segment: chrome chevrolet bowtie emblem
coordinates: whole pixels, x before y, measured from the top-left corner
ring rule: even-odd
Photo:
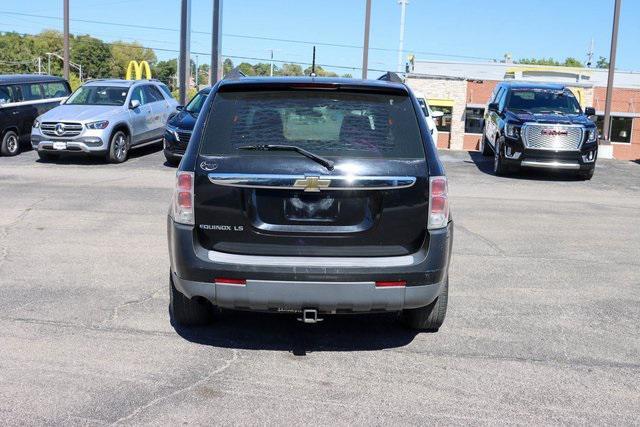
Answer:
[[[318,177],[306,177],[303,179],[297,179],[294,183],[293,188],[302,189],[306,192],[320,192],[324,188],[328,188],[331,183],[331,179],[321,179]]]
[[[62,123],[57,123],[54,129],[55,134],[58,135],[63,135],[65,131],[65,125]]]

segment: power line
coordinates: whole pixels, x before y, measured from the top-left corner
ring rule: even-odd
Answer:
[[[257,40],[321,46],[341,48],[362,49],[364,46],[355,45],[291,39],[277,38],[237,34],[225,33],[222,36],[229,37]],[[94,24],[131,28],[164,31],[178,32],[179,30],[174,28],[153,26],[136,25],[74,18],[70,21]],[[450,54],[438,52],[420,51],[408,49],[401,51],[405,53],[409,52],[420,55],[469,59],[488,60],[492,62],[493,58],[474,56]],[[48,19],[63,20],[60,17],[25,13],[6,11],[0,10],[0,13],[5,14],[19,16],[24,16]],[[371,47],[368,49],[372,51],[391,52],[398,52],[397,49],[377,47]],[[211,35],[211,32],[192,30],[196,34]]]

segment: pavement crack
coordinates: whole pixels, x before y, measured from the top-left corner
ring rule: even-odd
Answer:
[[[143,296],[137,299],[133,300],[127,301],[117,306],[112,309],[112,313],[109,320],[114,321],[118,320],[119,312],[122,309],[133,305],[142,304],[156,297],[161,291],[165,289],[164,285],[163,287],[157,289],[149,294]]]
[[[498,253],[499,255],[504,256],[506,255],[506,252],[501,249],[496,243],[489,239],[476,232],[472,231],[466,227],[458,223],[455,228],[461,229],[466,232],[477,238],[486,244]]]
[[[39,204],[46,200],[46,198],[41,198],[30,205],[26,208],[17,216],[15,220],[8,224],[4,226],[0,227],[0,267],[5,263],[9,256],[9,248],[8,244],[9,238],[9,230],[20,222]]]
[[[177,389],[172,392],[154,399],[138,407],[128,414],[114,421],[111,425],[117,425],[132,419],[143,411],[162,401],[169,399],[178,395],[189,391],[205,383],[213,377],[220,374],[228,369],[238,358],[238,350],[233,349],[231,358],[226,360],[222,366],[210,371],[203,377],[190,385]]]

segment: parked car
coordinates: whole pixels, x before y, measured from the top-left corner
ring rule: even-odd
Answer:
[[[210,318],[210,305],[231,309],[297,313],[301,321],[313,323],[326,313],[401,312],[406,324],[413,328],[436,331],[444,321],[448,295],[448,274],[453,227],[449,212],[447,179],[416,98],[404,84],[384,81],[302,77],[296,78],[242,78],[218,82],[203,107],[177,173],[176,185],[168,220],[168,236],[170,255],[170,307],[173,319],[179,326],[206,323]]]
[[[595,115],[595,110],[589,106],[583,111],[577,99],[570,89],[561,84],[546,84],[513,81],[498,83],[491,97],[485,115],[485,123],[480,148],[484,155],[494,155],[494,172],[498,175],[516,171],[521,167],[573,170],[584,179],[591,179],[594,173],[598,150],[596,125],[589,117]]]
[[[32,125],[37,116],[60,104],[71,92],[68,82],[62,78],[45,75],[0,75],[0,154],[7,156],[17,155],[23,145],[28,145],[30,137]]]
[[[443,112],[439,111],[432,111],[426,97],[422,93],[414,91],[414,94],[417,99],[422,111],[425,116],[430,133],[434,142],[437,147],[438,136],[439,136],[437,127],[436,123],[434,119],[439,118],[443,116]]]
[[[198,92],[185,107],[178,107],[179,113],[169,118],[164,136],[164,153],[167,163],[175,166],[179,163],[184,153],[191,136],[194,125],[204,103],[211,89],[212,88],[205,88]]]
[[[82,153],[103,156],[110,162],[119,163],[127,159],[130,148],[160,142],[163,136],[166,122],[170,114],[175,113],[178,102],[171,97],[169,89],[163,83],[153,80],[134,80],[106,79],[90,81],[79,88],[61,105],[38,117],[32,126],[31,141],[41,159],[47,160],[65,153]]]

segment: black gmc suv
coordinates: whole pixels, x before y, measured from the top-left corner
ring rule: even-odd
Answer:
[[[484,155],[494,155],[494,172],[499,175],[516,171],[521,167],[562,169],[576,171],[581,178],[589,180],[593,176],[598,150],[596,124],[588,117],[595,115],[595,109],[588,107],[583,111],[571,90],[560,84],[552,84],[521,82],[500,82],[493,92],[486,110],[483,136],[480,149]]]
[[[223,308],[297,313],[303,322],[315,323],[323,313],[400,312],[409,327],[436,331],[444,320],[448,294],[448,272],[454,223],[450,220],[446,176],[415,95],[402,83],[325,78],[303,77],[297,78],[243,78],[222,81],[214,86],[199,116],[189,144],[177,172],[176,185],[168,219],[168,237],[170,256],[170,308],[174,322],[183,325],[203,324],[210,319],[211,305]]]

